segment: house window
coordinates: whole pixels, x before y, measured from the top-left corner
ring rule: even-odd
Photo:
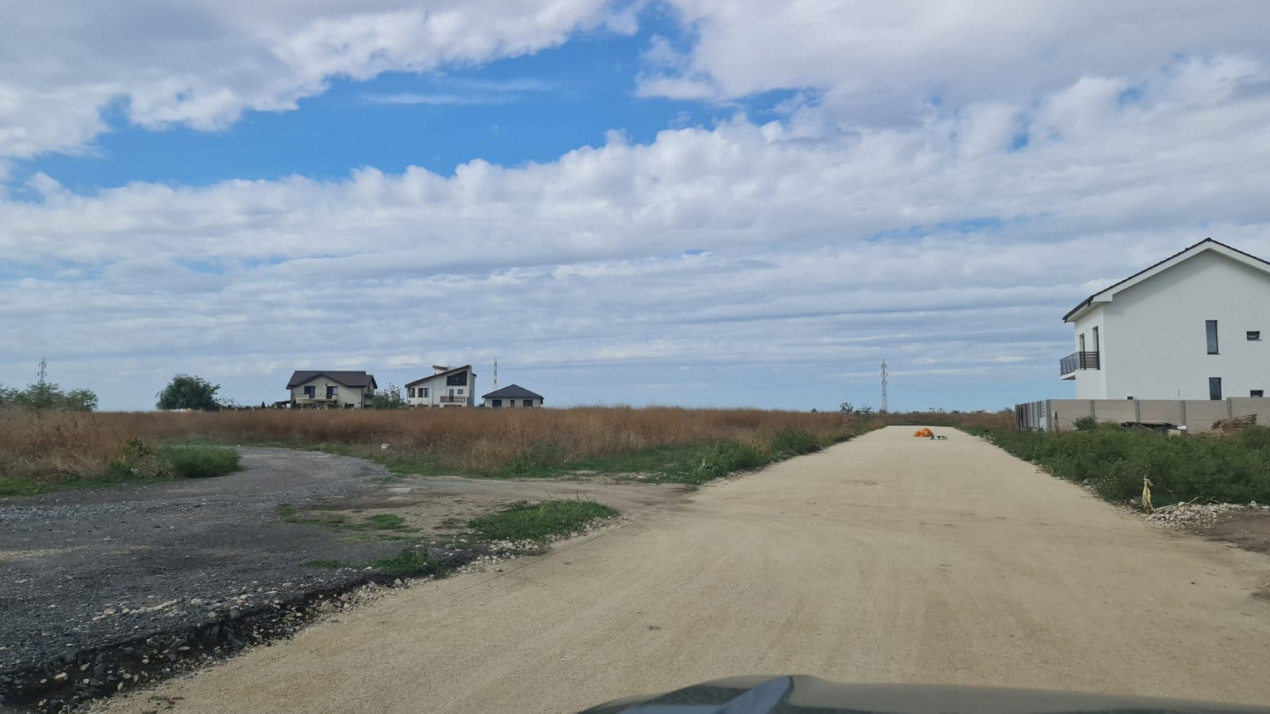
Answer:
[[[1260,331],[1246,331],[1246,339],[1249,341],[1261,341],[1261,335]]]
[[[328,385],[326,388],[326,399],[331,400],[338,398],[338,387],[333,385]]]
[[[467,372],[461,372],[447,376],[446,382],[447,386],[466,386],[467,382]]]
[[[1099,326],[1097,326],[1092,327],[1092,331],[1093,351],[1098,353],[1100,350]]]
[[[416,394],[416,391],[414,387],[409,387],[408,389],[407,387],[408,394],[408,398],[415,398]]]
[[[1215,320],[1206,320],[1207,354],[1219,354],[1218,347],[1218,322]]]
[[[502,406],[502,400],[500,399],[493,399],[492,402],[492,407],[497,408],[501,408]]]
[[[524,399],[522,403],[523,407],[531,407],[533,406],[532,401],[532,399]]]
[[[427,398],[429,390],[427,387],[419,388],[419,396],[422,398]]]
[[[1263,390],[1259,389],[1250,390],[1250,397],[1255,398],[1262,398],[1264,395]]]
[[[1078,351],[1082,353],[1086,352],[1086,339],[1084,333],[1080,333],[1078,341]]]
[[[1222,380],[1220,377],[1209,377],[1210,400],[1222,400],[1222,388],[1221,384]]]
[[[461,395],[464,393],[464,389],[460,388],[458,389],[457,390],[457,394]]]
[[[316,386],[310,385],[303,388],[304,397],[308,399],[314,399],[316,396]]]

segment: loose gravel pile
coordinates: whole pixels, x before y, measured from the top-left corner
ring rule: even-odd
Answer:
[[[1222,514],[1235,513],[1247,513],[1259,511],[1270,511],[1270,505],[1260,505],[1254,502],[1249,504],[1210,503],[1206,504],[1179,504],[1158,508],[1152,513],[1144,516],[1147,521],[1168,529],[1193,530],[1206,528],[1216,524]]]

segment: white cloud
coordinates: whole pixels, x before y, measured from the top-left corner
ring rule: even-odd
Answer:
[[[109,3],[75,0],[52,11],[37,2],[6,7],[0,29],[0,157],[25,158],[51,151],[78,151],[108,127],[101,114],[117,110],[130,122],[155,130],[180,123],[201,130],[224,129],[248,110],[283,111],[295,109],[299,99],[319,94],[333,78],[367,79],[386,71],[426,72],[449,66],[469,66],[535,52],[564,42],[572,33],[605,27],[614,31],[632,32],[629,8],[614,13],[606,0],[433,0],[423,3],[404,3],[399,0],[332,0],[298,4],[281,0],[201,0],[177,3],[154,0],[121,0]]]
[[[613,132],[604,146],[579,148],[552,162],[509,168],[473,160],[446,177],[416,167],[394,176],[368,167],[332,183],[294,177],[273,181],[232,181],[201,188],[141,183],[82,196],[41,174],[29,182],[40,201],[0,200],[0,249],[21,279],[0,280],[0,320],[30,340],[0,344],[0,375],[21,370],[32,355],[53,354],[86,374],[133,384],[184,369],[228,380],[243,374],[326,363],[387,370],[399,380],[436,360],[513,363],[561,401],[641,401],[601,375],[614,365],[639,372],[703,365],[717,391],[721,379],[770,384],[749,403],[806,407],[818,397],[768,380],[793,370],[816,385],[844,379],[886,356],[903,377],[1048,382],[1070,338],[1058,317],[1087,293],[1210,234],[1255,254],[1270,255],[1270,176],[1270,94],[1232,89],[1231,76],[1260,78],[1261,66],[1215,57],[1132,77],[1086,76],[1026,103],[992,100],[928,114],[920,124],[799,132],[799,117],[759,126],[740,116],[717,127],[665,131],[647,145]],[[276,397],[276,386],[240,377],[245,402]],[[673,401],[712,403],[709,390],[678,394]],[[1120,100],[1125,87],[1143,88],[1131,102]],[[576,380],[593,373],[587,393]]]
[[[672,56],[662,44],[654,43],[649,54],[660,61],[651,64],[639,88],[644,95],[729,99],[777,89],[808,88],[819,90],[837,116],[854,120],[907,118],[932,98],[954,107],[991,99],[1020,100],[1075,83],[1082,75],[1137,76],[1154,70],[1179,56],[1241,55],[1265,62],[1268,48],[1263,28],[1270,25],[1270,6],[1260,0],[1233,0],[1224,3],[1074,0],[1070,2],[1003,2],[999,0],[893,0],[884,4],[867,0],[796,0],[788,3],[759,0],[668,0],[681,24],[690,30],[696,40],[684,57]]]

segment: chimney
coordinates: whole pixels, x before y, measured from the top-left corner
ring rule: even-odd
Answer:
[[[450,367],[443,365],[433,365],[434,374],[439,374],[444,372],[449,371]]]

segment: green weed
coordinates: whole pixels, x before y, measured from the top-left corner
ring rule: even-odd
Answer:
[[[535,503],[522,501],[511,504],[495,512],[472,519],[468,525],[477,536],[490,540],[544,540],[553,536],[569,533],[595,520],[614,517],[618,514],[614,509],[599,503],[577,500],[551,500]]]
[[[176,475],[187,478],[203,478],[221,476],[240,470],[240,457],[235,449],[223,447],[199,446],[191,447],[167,447],[162,450],[162,456],[171,466]]]

